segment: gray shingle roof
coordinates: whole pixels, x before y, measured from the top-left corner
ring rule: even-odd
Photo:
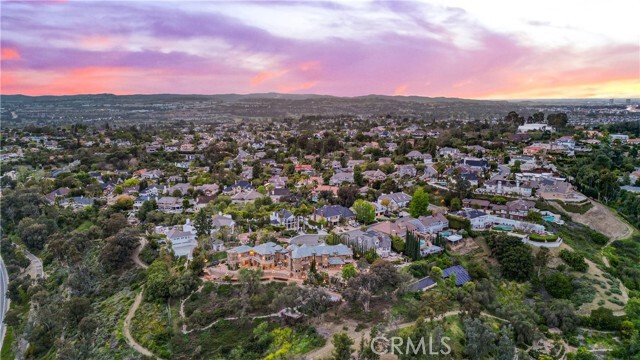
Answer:
[[[316,256],[327,255],[341,256],[346,255],[352,255],[353,251],[347,246],[342,244],[336,245],[323,245],[315,246],[303,245],[293,250],[291,255],[293,259],[300,258],[309,257],[315,254]]]

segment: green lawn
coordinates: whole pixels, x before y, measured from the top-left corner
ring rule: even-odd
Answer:
[[[15,357],[14,352],[13,354],[12,346],[15,340],[15,337],[13,327],[8,326],[6,331],[4,340],[2,348],[0,352],[0,359],[14,359]]]

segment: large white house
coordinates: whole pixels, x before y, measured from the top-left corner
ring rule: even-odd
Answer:
[[[282,209],[274,212],[270,215],[270,223],[274,225],[280,226],[284,226],[286,230],[291,231],[299,231],[303,229],[304,223],[304,217],[300,216],[296,216],[291,213],[286,209]]]
[[[189,219],[185,224],[181,226],[167,227],[159,226],[155,228],[155,232],[157,233],[166,235],[167,240],[174,252],[175,256],[180,257],[187,257],[188,261],[192,259],[193,251],[198,245],[195,228],[191,224]]]
[[[545,233],[545,227],[541,225],[512,219],[508,219],[492,215],[482,211],[474,209],[464,209],[457,212],[450,213],[451,215],[464,218],[469,220],[473,230],[482,230],[497,226],[508,226],[515,230],[518,230],[530,233],[537,233],[541,234]]]
[[[546,124],[538,123],[534,123],[530,124],[525,124],[518,127],[517,132],[520,133],[526,133],[530,131],[546,131],[555,132],[554,128]]]

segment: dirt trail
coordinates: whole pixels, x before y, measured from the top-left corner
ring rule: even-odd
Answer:
[[[139,257],[139,255],[142,250],[146,244],[147,243],[147,239],[143,237],[141,237],[139,246],[135,249],[132,255],[132,258],[135,264],[140,267],[144,269],[148,269],[148,265],[142,261]]]
[[[127,344],[135,350],[144,356],[159,359],[149,350],[145,348],[141,345],[135,341],[130,332],[131,322],[134,316],[137,309],[142,301],[143,289],[137,294],[134,302],[127,315],[124,321],[123,326],[123,331]]]

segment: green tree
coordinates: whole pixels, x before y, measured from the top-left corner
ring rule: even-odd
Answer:
[[[346,264],[342,269],[342,277],[344,280],[348,280],[356,276],[357,275],[357,271],[353,264]]]
[[[359,186],[363,186],[364,184],[364,180],[362,171],[360,166],[359,165],[355,165],[354,168],[353,172],[354,174],[354,183]]]
[[[576,252],[571,251],[566,249],[560,250],[560,258],[576,271],[585,272],[588,270],[588,264],[584,261],[584,257]]]
[[[354,349],[350,346],[354,345],[354,341],[345,333],[338,333],[333,335],[332,343],[334,347],[331,356],[331,360],[350,360]]]
[[[210,235],[213,224],[213,220],[211,216],[202,208],[197,214],[194,221],[194,226],[199,237],[205,235]]]
[[[429,204],[429,198],[428,193],[426,193],[422,187],[418,187],[414,192],[412,199],[409,206],[409,212],[412,217],[417,218],[420,216],[426,216],[429,212],[428,208]]]
[[[355,202],[358,195],[358,191],[359,191],[358,187],[351,185],[346,185],[340,187],[337,192],[338,200],[338,204],[339,204],[345,207],[351,207]]]
[[[405,241],[400,237],[396,235],[392,235],[391,237],[392,243],[392,249],[396,252],[400,254],[404,253],[405,247]]]
[[[462,208],[462,204],[460,199],[456,197],[457,198],[453,198],[450,203],[450,207],[451,211],[457,211],[461,209]]]
[[[146,270],[146,280],[145,298],[150,301],[161,300],[167,299],[170,295],[169,289],[171,281],[171,276],[167,262],[163,259],[157,259]]]
[[[572,284],[570,280],[560,272],[556,272],[548,276],[545,280],[545,288],[549,294],[556,298],[568,299],[572,294],[574,289]]]
[[[34,250],[41,250],[44,246],[48,236],[49,232],[46,225],[39,223],[34,220],[30,218],[25,218],[20,221],[18,227],[17,232],[20,237],[29,249]]]
[[[500,235],[495,235],[487,238],[487,242],[500,264],[501,271],[504,277],[511,280],[524,281],[529,279],[533,272],[533,258],[530,247],[523,243],[519,238]]]
[[[141,221],[145,221],[148,213],[157,209],[157,204],[156,200],[145,200],[142,205],[138,211],[137,216]]]
[[[431,270],[430,275],[431,278],[436,281],[441,280],[443,276],[443,272],[442,269],[436,266],[432,266]]]
[[[636,328],[640,329],[640,297],[634,297],[629,299],[624,309],[627,318],[635,324]]]
[[[100,255],[100,260],[105,269],[111,272],[122,269],[132,263],[131,258],[133,251],[138,245],[139,242],[137,230],[130,228],[126,228],[105,240],[105,244]]]
[[[354,202],[353,207],[357,220],[362,223],[367,224],[371,223],[375,221],[375,207],[369,202],[365,200],[359,199]]]
[[[500,331],[497,349],[497,360],[513,360],[515,353],[515,345],[512,339],[512,335],[513,331],[510,326],[503,326]]]
[[[405,238],[405,249],[404,254],[408,257],[415,261],[419,260],[421,256],[420,251],[420,241],[414,233],[407,231]]]
[[[465,353],[472,359],[484,359],[495,350],[495,342],[496,336],[489,326],[485,324],[478,318],[465,318],[463,322],[466,342],[465,343]]]
[[[378,330],[376,326],[373,326],[370,331],[369,338],[365,340],[364,334],[361,338],[360,346],[357,359],[360,360],[376,360],[380,359],[380,355],[375,352],[371,347],[371,340],[378,336]]]

